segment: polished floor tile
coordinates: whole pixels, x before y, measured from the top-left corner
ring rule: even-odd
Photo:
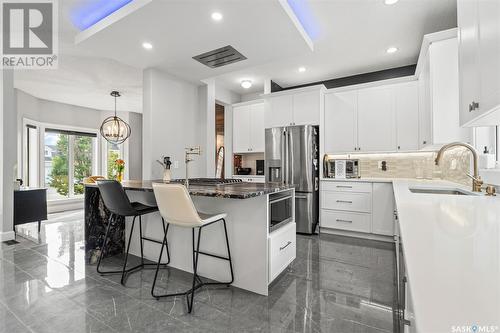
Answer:
[[[83,211],[75,211],[50,215],[49,221],[43,223],[41,234],[37,233],[36,223],[21,226],[17,231],[25,237],[17,237],[19,243],[12,245],[0,244],[0,332],[244,332],[393,332],[394,272],[394,252],[392,244],[331,235],[311,236],[297,236],[297,259],[270,285],[270,295],[266,297],[232,287],[204,287],[197,293],[193,312],[188,314],[185,297],[156,300],[151,297],[150,291],[155,270],[143,270],[129,275],[126,286],[120,285],[120,276],[112,275],[102,276],[95,271],[95,266],[85,264]],[[161,270],[158,285],[158,292],[184,291],[190,287],[191,274],[170,268]],[[105,269],[120,269],[123,255],[105,260]]]

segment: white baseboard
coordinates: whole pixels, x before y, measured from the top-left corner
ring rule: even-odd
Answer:
[[[15,239],[15,235],[14,231],[10,231],[6,232],[0,232],[0,241],[4,241],[13,240]]]
[[[320,229],[320,233],[329,234],[339,235],[344,236],[360,238],[388,242],[394,242],[393,237],[389,236],[373,234],[364,233],[351,231],[347,231],[338,229],[334,229],[322,227]]]

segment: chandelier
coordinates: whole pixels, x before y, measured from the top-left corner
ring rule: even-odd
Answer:
[[[120,144],[124,142],[129,138],[131,133],[131,129],[129,125],[124,120],[117,116],[117,106],[116,108],[117,97],[121,96],[118,91],[112,91],[110,95],[114,97],[115,105],[115,111],[114,116],[109,117],[104,120],[100,128],[100,132],[103,137],[109,142],[115,144]]]

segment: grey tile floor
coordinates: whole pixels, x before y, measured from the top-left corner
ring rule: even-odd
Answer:
[[[119,276],[100,277],[95,270],[95,266],[86,265],[84,260],[83,211],[54,214],[43,225],[39,240],[36,231],[36,224],[23,226],[21,232],[29,237],[36,237],[34,242],[18,237],[19,244],[12,245],[0,244],[0,332],[208,332],[393,332],[394,267],[394,252],[391,244],[330,235],[314,236],[298,236],[297,260],[271,285],[269,298],[231,287],[203,289],[196,295],[193,313],[188,315],[184,298],[157,301],[151,298],[150,289],[154,271],[146,270],[130,275],[126,288],[119,284]],[[160,284],[170,291],[187,289],[191,275],[174,269],[162,270]],[[106,262],[109,267],[120,264],[120,258],[112,258]]]

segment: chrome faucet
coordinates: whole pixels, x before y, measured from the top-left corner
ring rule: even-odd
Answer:
[[[194,160],[189,156],[194,155],[201,155],[201,148],[200,146],[196,146],[194,147],[189,147],[185,148],[185,163],[186,171],[185,184],[186,188],[189,188],[189,184],[188,167],[188,163]]]
[[[474,147],[466,143],[458,142],[454,142],[445,145],[438,151],[437,156],[435,160],[435,164],[438,165],[445,151],[452,148],[459,147],[463,147],[468,149],[471,151],[473,159],[473,175],[467,174],[472,180],[472,192],[481,192],[481,186],[484,184],[478,172],[478,156],[476,151]]]

